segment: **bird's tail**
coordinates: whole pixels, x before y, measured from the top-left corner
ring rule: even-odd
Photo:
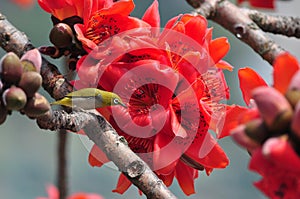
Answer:
[[[72,107],[72,103],[71,99],[67,98],[63,98],[63,99],[56,101],[55,101],[49,104],[52,105],[60,105],[65,106]]]

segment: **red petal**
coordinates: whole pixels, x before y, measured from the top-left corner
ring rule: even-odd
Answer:
[[[132,184],[125,175],[121,174],[120,175],[117,185],[116,189],[112,190],[112,192],[117,192],[115,193],[123,194],[131,185]]]
[[[215,67],[216,65],[217,68],[229,70],[229,71],[233,71],[233,69],[234,67],[230,64],[227,62],[223,60],[221,60],[217,63],[216,63]]]
[[[39,5],[48,12],[48,10],[59,9],[67,6],[68,4],[68,2],[64,0],[58,0],[54,1],[48,0],[38,0]]]
[[[102,1],[96,0],[82,0],[84,1],[83,4],[84,4],[83,7],[82,12],[84,12],[82,16],[83,16],[84,20],[84,22],[87,22],[92,15],[96,12],[104,8],[108,8],[112,7],[113,3],[113,0],[100,0]],[[75,5],[79,3],[76,0]]]
[[[100,167],[104,164],[110,161],[107,157],[104,152],[95,145],[93,145],[93,146],[89,155],[89,156],[88,160],[90,165],[94,167],[95,166]]]
[[[97,10],[94,10],[98,8],[98,7],[94,5],[99,1],[97,0],[87,0],[89,1],[84,0],[84,4],[83,17],[83,22],[84,20],[85,24],[89,24],[87,23],[90,18],[95,11]]]
[[[208,43],[210,43],[212,39],[213,28],[208,28],[206,32],[205,38]]]
[[[80,82],[74,82],[78,84],[74,86],[85,85],[87,85],[87,87],[97,87],[99,79],[98,75],[99,76],[98,72],[100,65],[100,63],[96,64],[91,64],[89,59],[91,57],[85,57],[87,58],[86,60],[83,56],[77,63],[76,69],[77,67],[77,73],[80,79]]]
[[[59,9],[54,10],[53,15],[57,18],[61,20],[68,18],[68,17],[77,16],[78,14],[75,7],[71,6],[69,6]]]
[[[169,20],[165,26],[165,27],[160,35],[158,45],[159,43],[161,47],[165,47],[167,41],[168,44],[170,40],[171,41],[175,41],[174,40],[172,36],[173,35],[177,35],[177,36],[179,35],[172,30],[174,30],[180,32],[184,32],[184,25],[181,21],[181,23],[177,20],[182,16],[180,15]],[[180,23],[179,25],[177,24]]]
[[[38,3],[40,7],[44,10],[49,13],[51,13],[52,9],[48,6],[48,2],[44,0],[38,0]]]
[[[148,23],[153,27],[158,27],[159,29],[160,25],[160,17],[158,7],[159,5],[157,0],[154,0],[151,6],[147,9],[142,18],[142,20]]]
[[[180,186],[183,191],[186,195],[190,195],[195,193],[194,184],[195,172],[197,172],[196,170],[190,167],[189,167],[180,161],[179,161],[176,167],[176,170],[175,175]]]
[[[243,96],[244,100],[247,105],[249,105],[251,97],[251,93],[253,89],[258,87],[261,86],[267,86],[267,84],[260,75],[258,75],[255,71],[250,68],[243,68],[238,71],[239,80],[240,82],[240,86]]]
[[[86,38],[84,34],[85,30],[85,28],[83,24],[75,24],[74,27],[75,31],[77,35],[76,36],[78,40],[82,42],[84,49],[88,52],[92,50],[98,46],[92,41]]]
[[[227,38],[223,37],[222,37],[215,39],[210,42],[209,45],[209,52],[212,59],[214,63],[214,64],[219,62],[228,52],[230,48],[230,46]]]
[[[203,74],[208,71],[207,70],[209,66],[207,63],[207,61],[200,57],[204,55],[200,52],[190,51],[183,55],[174,68],[174,70],[178,71],[180,74],[184,76],[184,77],[188,82],[190,84],[196,80],[199,76],[201,74]]]
[[[241,118],[245,115],[250,111],[248,108],[235,105],[233,105],[233,106],[229,108],[230,109],[226,111],[226,114],[222,120],[218,123],[216,132],[220,132],[220,134],[218,136],[219,140],[220,139],[229,135],[230,135],[230,131],[236,127],[241,124]],[[250,117],[249,119],[251,119]]]
[[[116,84],[128,70],[127,68],[128,64],[125,64],[121,63],[119,64],[113,64],[108,66],[103,73],[102,72],[101,78],[99,81],[100,86],[106,90],[112,92]]]
[[[172,174],[166,175],[159,175],[159,177],[164,183],[168,188],[172,183],[174,178],[175,172],[170,173]]]
[[[166,44],[171,45],[175,42],[177,42],[177,40],[181,39],[182,35],[180,33],[184,34],[185,30],[184,25],[184,23],[180,21],[179,20],[176,24],[175,21],[169,21],[170,24],[166,24],[170,27],[169,28],[165,28],[162,32],[159,38],[159,42],[158,43],[162,48],[166,48]],[[171,49],[171,52],[176,52],[176,49]],[[177,18],[179,17],[175,18],[173,19],[175,20],[179,19]],[[173,39],[176,38],[176,40]],[[172,24],[173,23],[175,24]],[[178,38],[179,37],[181,38]]]
[[[101,14],[106,15],[120,14],[121,15],[127,16],[131,13],[134,8],[134,4],[132,0],[124,0],[116,2],[115,2],[111,7],[104,9],[101,10]]]
[[[274,87],[282,93],[284,94],[286,91],[292,78],[296,72],[297,71],[299,70],[299,65],[297,59],[288,53],[284,53],[284,54],[279,55],[276,59],[274,63],[274,74],[273,72],[274,80]]]
[[[166,23],[165,28],[166,29],[172,29],[172,28],[181,16],[182,15],[177,15],[179,16],[176,16],[171,19]]]
[[[295,151],[290,144],[286,139],[278,138],[273,137],[267,140],[264,144],[262,148],[262,152],[266,159],[277,165],[277,168],[279,168],[287,170],[291,172],[299,173],[300,171],[300,160],[299,156],[295,153]]]
[[[159,133],[155,138],[154,144],[153,159],[153,165],[154,169],[158,174],[167,175],[174,171],[175,165],[176,165],[178,160],[184,151],[183,146],[176,140],[180,140],[176,137],[173,137],[166,135],[163,133]]]
[[[176,105],[178,104],[181,108],[181,109],[185,108],[184,105],[185,101],[186,103],[190,103],[193,102],[193,104],[196,102],[200,108],[199,107],[199,111],[202,107],[198,100],[200,100],[203,96],[204,92],[203,92],[205,87],[203,81],[200,79],[196,79],[195,81],[191,83],[189,87],[179,92],[178,96],[173,99],[173,104]],[[205,116],[207,116],[206,114]]]
[[[174,98],[172,102],[174,110],[180,110],[181,113],[180,116],[181,123],[185,121],[187,122],[187,124],[198,126],[200,121],[200,124],[207,123],[210,121],[210,114],[206,108],[204,106],[200,100],[203,96],[204,84],[201,79],[197,79],[186,89],[180,92],[177,97]],[[189,132],[190,136],[195,135],[196,132],[191,132],[196,129],[190,128]]]
[[[186,35],[190,37],[196,41],[200,44],[202,44],[204,41],[207,29],[207,20],[203,17],[199,15],[197,16],[188,15],[184,15],[181,19],[181,21],[185,23],[185,31]]]
[[[116,90],[117,93],[127,99],[131,99],[131,94],[137,89],[143,85],[149,85],[156,84],[163,85],[163,87],[159,87],[157,91],[157,95],[160,96],[159,102],[163,107],[168,108],[169,102],[176,87],[178,83],[178,74],[173,71],[170,67],[163,65],[156,61],[152,60],[142,60],[132,63],[122,63],[114,64],[110,65],[102,75],[99,82],[104,89],[110,91]],[[119,87],[117,88],[115,87],[118,82]]]
[[[202,133],[202,134],[197,135],[194,139],[192,144],[189,149],[185,152],[185,154],[197,162],[205,167],[212,168],[225,168],[229,163],[229,161],[225,153],[214,138],[212,136],[210,133],[206,133],[206,135]]]
[[[177,118],[177,116],[171,104],[170,103],[169,109],[170,107],[170,117],[172,130],[175,136],[178,136],[184,138],[187,136],[187,133],[183,127],[182,127]]]

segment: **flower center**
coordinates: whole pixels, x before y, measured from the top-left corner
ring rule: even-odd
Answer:
[[[109,16],[98,13],[96,13],[96,14],[92,16],[88,23],[88,27],[86,31],[85,36],[96,44],[98,44],[105,40],[106,39],[114,35],[119,33],[120,29],[117,24],[117,20],[115,20],[115,16],[113,15],[109,15]]]
[[[132,116],[142,115],[149,114],[150,110],[153,105],[157,104],[159,100],[159,96],[157,95],[158,91],[159,85],[155,84],[146,84],[136,89],[132,95],[129,102],[130,106],[130,111],[129,111]]]

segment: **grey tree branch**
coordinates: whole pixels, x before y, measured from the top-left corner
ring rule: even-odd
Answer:
[[[263,31],[272,33],[277,34],[286,35],[284,36],[300,38],[300,17],[284,16],[274,16],[270,15],[254,10],[246,9],[242,9],[242,11],[250,17]]]
[[[151,170],[143,160],[142,160],[134,153],[130,149],[127,145],[127,141],[123,137],[118,135],[111,125],[101,116],[82,110],[74,110],[70,113],[63,111],[52,111],[37,120],[38,124],[40,128],[53,130],[62,129],[70,130],[75,132],[83,128],[86,134],[107,156],[110,160],[114,162],[121,172],[127,176],[130,181],[134,184],[150,199],[174,199],[176,198],[167,188],[164,184]]]
[[[0,11],[0,45],[5,51],[9,52],[11,51],[16,53],[19,57],[25,52],[29,49],[33,48],[30,44],[29,40],[25,34],[19,31],[13,26],[11,24],[8,20],[7,21],[5,17]]]
[[[219,24],[228,30],[235,35],[239,39],[247,44],[265,60],[272,64],[275,59],[278,55],[284,51],[281,47],[274,42],[252,19],[239,8],[230,2],[226,0],[187,0],[188,3],[195,8],[195,13],[203,15],[207,18],[212,20]]]
[[[118,135],[116,131],[112,127],[102,116],[80,111],[74,111],[69,114],[65,111],[49,111],[49,114],[38,119],[37,121],[40,128],[53,130],[64,129],[70,130],[76,132],[83,128],[86,134],[97,146],[103,150],[109,159],[115,163],[118,167],[128,178],[135,185],[150,199],[177,199],[167,188],[164,184],[151,170],[143,160],[142,160],[134,153],[130,149],[126,144],[126,140]],[[0,13],[0,47],[1,47],[8,52],[11,51],[20,56],[28,50],[34,48],[25,34],[21,32],[16,28]],[[73,87],[69,83],[61,74],[55,65],[52,64],[44,58],[42,63],[41,74],[43,78],[43,88],[55,99],[60,99],[68,93],[72,91]]]

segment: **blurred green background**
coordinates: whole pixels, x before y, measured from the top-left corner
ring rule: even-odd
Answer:
[[[0,128],[0,198],[11,199],[32,199],[38,196],[46,196],[45,185],[56,182],[56,155],[57,133],[39,129],[33,120],[14,112]],[[223,198],[245,199],[266,198],[253,187],[252,183],[261,177],[247,170],[248,160],[247,152],[235,145],[229,137],[219,141],[223,147],[231,161],[230,165],[225,170],[215,170],[208,178],[203,172],[196,181],[196,194],[187,197],[183,194],[175,179],[171,189],[179,198],[208,198],[214,199]],[[96,168],[90,167],[87,162],[88,152],[82,142],[76,134],[70,134],[68,145],[69,186],[71,193],[82,191],[87,192],[94,192],[102,195],[107,199],[122,199],[145,198],[139,196],[136,188],[132,186],[123,196],[110,192],[116,185],[119,174],[120,173],[108,167]],[[231,90],[231,99],[228,104],[237,103],[243,105],[237,79],[237,70],[242,67],[250,66],[259,72],[265,79],[271,83],[272,68],[248,47],[218,25],[210,22],[209,26],[214,26],[214,37],[227,36],[231,44],[231,49],[225,60],[231,63],[235,68],[233,72],[226,72],[226,77]],[[45,45],[49,44],[48,34],[51,28],[50,15],[41,10],[36,3],[33,9],[23,10],[14,5],[8,0],[0,0],[0,10],[14,25],[27,34],[35,46]],[[172,17],[181,13],[189,12],[193,9],[183,0],[160,0],[160,11],[163,24]],[[290,2],[277,2],[277,9],[271,14],[297,15],[300,2],[295,0]],[[299,40],[271,35],[278,43],[297,57],[300,58]],[[140,17],[147,7],[151,4],[152,0],[135,0],[136,8],[133,15]],[[4,55],[4,51],[0,49],[0,55]]]

